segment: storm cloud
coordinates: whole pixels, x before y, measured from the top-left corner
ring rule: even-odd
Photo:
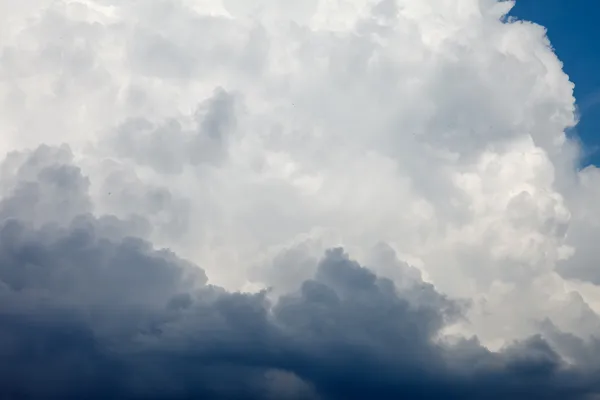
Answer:
[[[586,363],[584,368],[566,362],[540,334],[511,344],[493,353],[474,338],[442,338],[439,333],[447,325],[463,318],[464,303],[447,298],[407,268],[401,288],[353,260],[340,248],[329,249],[315,264],[313,276],[300,283],[300,288],[271,300],[266,290],[254,293],[233,292],[208,284],[203,269],[128,233],[129,224],[113,216],[97,217],[85,213],[53,219],[68,194],[68,198],[87,198],[86,179],[70,161],[68,148],[53,149],[44,146],[26,155],[11,155],[22,160],[15,173],[17,182],[0,209],[15,216],[5,218],[0,229],[1,332],[1,393],[12,398],[258,398],[483,398],[508,398],[536,396],[544,398],[575,398],[598,390],[595,378],[597,365]],[[43,188],[43,203],[19,200],[23,187]],[[557,341],[581,356],[590,357],[579,342]],[[380,245],[381,257],[394,257],[389,248]],[[38,200],[27,191],[27,199]]]

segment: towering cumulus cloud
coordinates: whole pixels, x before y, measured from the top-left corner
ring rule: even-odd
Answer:
[[[579,168],[581,148],[566,132],[577,123],[572,87],[541,26],[507,18],[512,2],[496,0],[0,0],[0,191],[0,398],[5,399],[533,399],[593,399],[600,395],[600,215],[600,171],[595,167]]]

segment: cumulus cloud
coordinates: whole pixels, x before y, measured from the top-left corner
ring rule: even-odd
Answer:
[[[597,201],[600,176],[594,166],[578,170],[582,148],[564,133],[577,123],[572,87],[541,26],[507,18],[512,2],[495,0],[360,0],[295,2],[280,0],[162,0],[153,2],[101,0],[0,2],[0,99],[2,105],[0,150],[6,155],[0,169],[0,393],[11,398],[264,398],[333,399],[364,398],[585,398],[599,394],[597,357],[600,332],[600,276],[594,239],[599,233]]]
[[[338,248],[327,251],[316,266],[314,276],[302,283],[300,288],[270,303],[264,291],[255,294],[233,293],[207,284],[202,270],[164,250],[156,250],[141,239],[103,234],[103,221],[90,217],[64,228],[49,224],[35,230],[15,219],[6,221],[1,228],[0,278],[3,284],[1,343],[3,349],[2,392],[18,398],[38,397],[187,398],[206,395],[215,398],[396,398],[400,396],[447,396],[451,398],[506,398],[516,394],[560,398],[593,392],[595,384],[587,372],[568,365],[539,335],[492,354],[474,339],[461,339],[454,343],[439,340],[441,328],[462,316],[460,306],[417,278],[402,288],[359,265]]]

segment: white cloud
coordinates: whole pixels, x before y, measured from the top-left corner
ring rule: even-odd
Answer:
[[[134,232],[205,268],[210,282],[232,289],[275,286],[275,294],[287,293],[314,274],[317,261],[328,247],[342,245],[359,261],[399,284],[416,269],[441,292],[473,301],[467,319],[453,330],[477,336],[491,348],[540,331],[538,322],[548,318],[562,330],[588,337],[594,334],[600,309],[600,274],[596,269],[600,175],[594,166],[577,172],[578,145],[564,135],[576,122],[573,88],[539,25],[502,21],[512,3],[493,0],[317,0],[301,2],[278,0],[162,0],[0,1],[0,103],[5,111],[0,118],[0,151],[67,143],[88,181],[84,197],[68,198],[62,208],[43,201],[53,188],[39,183],[38,200],[26,213],[15,205],[28,204],[11,193],[19,182],[32,179],[11,155],[2,172],[3,205],[3,213],[37,222],[67,221],[79,213],[111,214],[128,221]],[[399,259],[381,257],[383,242]]]

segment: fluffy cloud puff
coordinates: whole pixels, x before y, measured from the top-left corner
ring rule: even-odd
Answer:
[[[597,392],[600,293],[594,240],[598,232],[597,201],[600,176],[594,166],[578,170],[579,146],[564,133],[577,122],[572,87],[540,26],[506,18],[511,2],[491,0],[367,0],[290,2],[281,0],[54,1],[27,0],[17,3],[0,0],[0,54],[1,148],[7,155],[0,170],[0,204],[1,386],[4,395],[15,397],[190,398],[427,398],[584,398]]]
[[[0,227],[0,253],[2,366],[1,385],[3,394],[17,398],[79,397],[144,398],[333,398],[398,397],[505,398],[517,395],[567,398],[595,391],[594,369],[582,370],[565,362],[540,335],[514,343],[494,354],[473,338],[441,338],[440,329],[461,317],[461,305],[438,293],[432,285],[425,283],[408,266],[402,275],[406,280],[399,286],[353,261],[340,248],[330,250],[314,265],[314,276],[300,283],[300,288],[270,302],[265,291],[254,294],[235,293],[207,284],[202,269],[127,233],[132,225],[113,217],[98,218],[82,213],[64,225],[68,218],[33,225],[27,216],[7,218]],[[28,171],[35,177],[27,184],[45,188],[42,204],[21,203],[26,207],[60,207],[65,201],[58,187],[74,198],[86,196],[85,180],[76,167],[68,164],[42,162],[41,154],[59,157],[69,150],[43,147],[27,156],[18,171]],[[20,196],[20,184],[5,201],[10,211]],[[377,248],[381,258],[395,257],[387,246]]]

